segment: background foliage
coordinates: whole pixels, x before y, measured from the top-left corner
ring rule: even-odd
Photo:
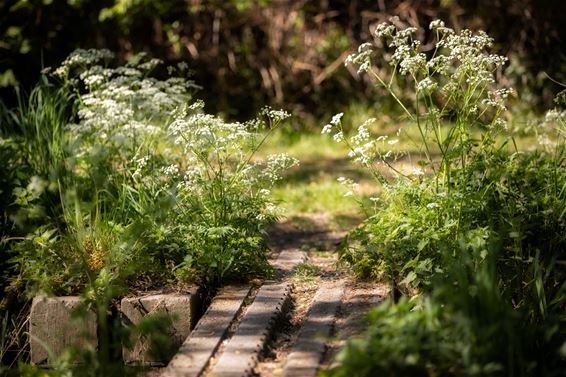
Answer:
[[[18,82],[25,88],[30,88],[37,80],[40,69],[45,66],[55,66],[76,48],[108,48],[124,59],[142,50],[171,63],[186,61],[194,72],[196,82],[207,87],[204,100],[212,113],[220,111],[242,119],[254,114],[264,104],[285,104],[288,109],[293,107],[296,113],[321,115],[338,110],[352,100],[366,100],[371,92],[356,74],[342,67],[343,59],[362,41],[367,41],[374,26],[396,14],[407,24],[427,30],[430,21],[437,18],[443,19],[456,30],[467,28],[484,30],[497,41],[496,52],[516,58],[509,68],[513,86],[530,86],[531,99],[548,104],[556,90],[543,72],[562,82],[566,81],[564,24],[566,19],[562,0],[494,0],[471,0],[467,1],[439,0],[348,1],[338,0],[295,1],[275,0],[161,0],[5,0],[0,6],[0,83],[4,97],[11,92],[6,88]]]

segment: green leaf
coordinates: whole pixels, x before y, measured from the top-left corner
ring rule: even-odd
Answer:
[[[402,285],[408,285],[414,281],[417,277],[416,273],[414,271],[410,271],[407,275],[400,283]]]

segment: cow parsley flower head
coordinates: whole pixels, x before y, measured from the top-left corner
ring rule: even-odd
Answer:
[[[336,113],[332,118],[330,122],[324,126],[321,132],[323,134],[327,133],[331,133],[333,128],[339,125],[344,114],[342,113]]]
[[[381,23],[377,26],[375,31],[375,35],[380,38],[388,37],[392,36],[396,29],[394,25],[392,25],[387,22],[382,22],[384,23]]]
[[[370,44],[365,43],[361,45],[355,53],[351,54],[345,59],[344,63],[345,65],[352,64],[358,65],[358,69],[357,73],[360,74],[369,71],[371,67],[371,57],[374,51],[370,48]]]
[[[291,114],[284,110],[276,110],[269,107],[264,107],[260,112],[260,114],[264,116],[270,121],[272,125],[276,125],[287,119],[291,117]]]
[[[560,122],[566,122],[566,111],[561,111],[557,109],[552,109],[554,110],[549,110],[545,115],[545,121],[544,123],[548,124]]]
[[[431,30],[435,30],[439,28],[444,28],[445,26],[444,22],[441,20],[440,20],[436,19],[438,20],[433,20],[429,25],[429,29]]]
[[[106,49],[77,49],[70,54],[57,69],[53,72],[55,76],[65,80],[68,76],[74,68],[85,69],[101,61],[113,59],[114,55],[113,53]]]
[[[333,135],[333,140],[337,142],[342,142],[344,139],[344,135],[342,131],[340,131]]]
[[[421,92],[430,93],[436,89],[437,87],[437,83],[433,81],[430,77],[425,77],[424,79],[417,83],[417,91]]]
[[[330,122],[330,124],[335,126],[339,124],[340,123],[342,118],[344,114],[341,112],[342,113],[338,113],[333,116]]]
[[[282,173],[292,167],[298,165],[298,160],[288,155],[288,154],[283,153],[279,154],[269,155],[266,162],[263,170],[261,173],[262,177],[272,184],[282,179]]]

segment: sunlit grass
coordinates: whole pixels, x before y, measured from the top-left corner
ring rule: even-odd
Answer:
[[[281,184],[274,188],[273,193],[275,199],[280,202],[284,210],[286,219],[305,230],[312,230],[320,226],[320,222],[332,229],[339,230],[348,229],[362,221],[365,216],[360,207],[358,200],[352,197],[343,197],[348,190],[336,180],[342,176],[353,179],[360,184],[359,192],[366,197],[376,192],[378,188],[373,179],[368,173],[348,160],[347,153],[347,148],[340,144],[336,143],[326,135],[314,133],[293,134],[287,135],[277,131],[270,139],[263,149],[262,154],[285,153],[300,160],[300,165],[290,170]]]
[[[326,225],[332,229],[341,230],[350,229],[367,217],[360,204],[370,205],[368,198],[379,194],[380,187],[368,171],[348,158],[348,149],[345,144],[335,142],[330,135],[322,135],[317,132],[307,133],[291,132],[284,130],[276,130],[267,140],[260,153],[258,158],[275,153],[286,153],[300,161],[300,165],[290,170],[282,183],[276,186],[273,191],[274,198],[281,203],[286,219],[306,230],[320,226],[311,218],[325,219]],[[371,132],[376,136],[385,135],[398,142],[392,144],[385,143],[384,148],[388,148],[398,155],[398,160],[392,162],[393,167],[403,174],[409,174],[418,164],[419,160],[425,159],[424,147],[417,142],[420,136],[417,127],[387,115],[383,115],[374,122]],[[511,125],[515,130],[513,139],[497,140],[510,152],[531,150],[537,143],[536,137],[521,131],[526,121],[516,120]],[[356,126],[362,123],[365,118],[380,116],[374,111],[366,108],[356,108],[354,113],[344,115],[345,127],[352,135]],[[336,180],[340,177],[350,178],[359,184],[356,197],[343,197],[348,189]],[[386,166],[382,166],[378,169],[387,177],[393,177],[398,174]],[[446,125],[440,132],[448,132],[450,125]],[[432,148],[432,154],[440,152]]]

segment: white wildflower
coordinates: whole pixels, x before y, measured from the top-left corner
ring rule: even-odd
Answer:
[[[331,133],[332,131],[332,126],[333,128],[332,124],[326,124],[323,128],[321,132],[321,134]]]
[[[376,36],[381,38],[384,37],[388,37],[392,35],[395,31],[396,30],[395,26],[389,24],[389,23],[385,22],[384,23],[380,23],[376,28],[375,32]]]
[[[424,93],[429,93],[436,89],[437,85],[437,83],[433,81],[430,77],[426,77],[417,84],[417,91],[426,92]]]
[[[162,168],[162,173],[166,175],[167,176],[174,177],[178,175],[179,173],[179,167],[176,165],[173,164]]]
[[[508,125],[507,121],[501,118],[497,118],[494,122],[494,127],[504,130],[506,130],[508,129]]]
[[[262,109],[260,113],[265,116],[275,124],[279,123],[291,117],[291,114],[283,110],[275,110],[268,107],[266,107]]]
[[[330,124],[335,126],[339,124],[340,123],[342,118],[344,114],[342,113],[336,113],[332,118],[330,122]]]
[[[342,131],[339,131],[333,136],[333,140],[337,142],[342,142],[344,139],[344,135]]]
[[[413,168],[411,173],[413,174],[411,175],[421,176],[419,175],[424,175],[424,171],[423,169],[419,167],[420,168]]]
[[[445,23],[441,20],[434,20],[430,23],[429,28],[431,30],[435,30],[439,28],[443,28],[445,27]]]
[[[272,192],[268,189],[262,188],[264,189],[260,189],[258,193],[261,196],[269,196],[271,193]]]

